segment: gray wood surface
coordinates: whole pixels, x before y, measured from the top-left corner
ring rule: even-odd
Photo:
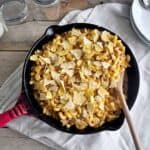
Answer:
[[[27,53],[34,41],[40,37],[48,25],[54,24],[57,22],[41,22],[33,21],[35,22],[30,22],[23,24],[9,27],[9,31],[4,35],[2,39],[0,39],[0,87],[2,84],[6,79],[19,65],[24,59]],[[50,148],[27,137],[8,128],[1,128],[0,131],[0,150],[50,150]],[[70,0],[69,3],[61,3],[61,17],[69,11],[77,8],[82,9],[89,7],[90,7],[86,0]],[[116,2],[128,4],[131,4],[132,0],[102,0],[100,1],[107,2]],[[30,3],[29,0],[28,3]]]
[[[0,149],[3,150],[51,150],[51,148],[49,148],[46,146],[38,142],[18,133],[17,132],[7,128],[4,128],[0,129]]]

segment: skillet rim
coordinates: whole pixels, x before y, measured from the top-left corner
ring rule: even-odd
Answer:
[[[29,58],[33,52],[37,49],[38,46],[42,46],[44,44],[40,44],[47,38],[53,38],[56,33],[60,31],[63,33],[62,30],[66,29],[68,29],[64,31],[69,31],[70,29],[74,27],[77,28],[88,28],[95,29],[95,28],[101,31],[104,30],[108,31],[109,32],[114,35],[117,35],[118,37],[122,42],[129,54],[132,58],[131,60],[134,65],[135,69],[134,67],[133,72],[136,72],[135,76],[136,82],[136,89],[134,95],[133,95],[131,91],[132,96],[132,100],[131,102],[127,101],[127,104],[129,107],[130,110],[133,106],[136,100],[137,96],[139,92],[140,80],[140,76],[138,64],[134,55],[132,51],[126,43],[115,33],[114,33],[108,29],[93,24],[85,23],[71,23],[73,24],[61,25],[53,25],[48,27],[45,32],[33,45],[29,51],[25,59],[23,68],[22,79],[22,87],[24,91],[26,98],[30,103],[33,110],[32,113],[40,119],[48,124],[53,127],[59,130],[59,131],[63,131],[68,133],[79,134],[86,134],[95,133],[108,130],[114,131],[120,128],[123,124],[125,118],[124,117],[123,113],[121,114],[119,118],[121,118],[120,120],[118,119],[112,121],[104,124],[104,125],[98,128],[93,128],[89,127],[84,130],[80,130],[75,128],[76,127],[67,128],[62,126],[60,122],[39,112],[40,106],[36,108],[31,97],[30,94],[31,96],[29,89],[29,83],[27,83],[26,78],[28,73],[27,72],[28,65],[30,61]],[[128,87],[129,88],[130,88],[129,84]],[[118,120],[118,125],[117,123]]]

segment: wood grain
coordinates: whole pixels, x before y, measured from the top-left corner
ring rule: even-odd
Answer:
[[[29,50],[34,42],[43,35],[47,27],[53,24],[56,24],[56,22],[39,22],[35,21],[33,22],[29,22],[22,24],[13,26],[9,26],[8,28],[8,32],[6,32],[4,36],[1,38],[0,43],[0,50],[14,51],[18,50],[19,51]]]
[[[26,55],[26,52],[6,52],[2,51],[1,53],[0,51],[0,87],[2,84],[13,71],[18,67],[21,62],[23,62]]]
[[[0,149],[3,150],[18,150],[16,149],[21,150],[51,150],[53,149],[49,148],[46,146],[38,142],[23,135],[17,132],[7,128],[1,128],[0,131]]]

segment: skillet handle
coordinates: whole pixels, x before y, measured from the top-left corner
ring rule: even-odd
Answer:
[[[1,114],[0,115],[0,128],[4,127],[7,123],[16,118],[21,116],[26,115],[28,114],[27,107],[24,101],[25,101],[23,95],[21,95],[18,99],[18,101],[16,105],[12,108],[9,110]]]
[[[57,30],[59,27],[59,25],[53,25],[49,26],[44,34],[45,35],[50,36],[54,35],[54,34]]]

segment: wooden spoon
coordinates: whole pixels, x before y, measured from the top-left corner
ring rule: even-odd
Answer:
[[[118,83],[116,88],[114,88],[115,93],[114,93],[119,100],[121,101],[122,105],[123,112],[126,118],[131,134],[136,148],[136,150],[143,150],[140,140],[133,124],[133,122],[130,114],[129,109],[126,102],[125,97],[123,93],[123,88],[124,76],[125,72],[124,71],[121,75],[120,80]]]

